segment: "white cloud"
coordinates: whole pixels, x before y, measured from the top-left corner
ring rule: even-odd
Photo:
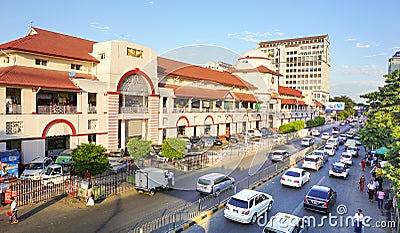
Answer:
[[[149,5],[150,3],[151,5],[155,3],[153,1],[149,1]]]
[[[382,78],[386,71],[378,69],[376,65],[372,64],[370,65],[353,66],[345,65],[340,65],[336,67],[332,67],[332,73],[334,73],[336,77],[337,76],[357,77],[361,77],[363,78],[367,77]]]
[[[357,38],[348,38],[347,41],[357,41]]]
[[[358,42],[357,44],[356,42],[356,47],[359,48],[370,48],[370,45],[368,44],[363,44]]]
[[[379,86],[383,86],[384,84],[384,79],[382,79],[382,81],[373,80],[355,81],[336,82],[331,82],[330,89],[330,96],[332,97],[336,96],[347,95],[351,98],[357,103],[361,102],[365,102],[366,100],[360,97],[361,94],[369,93],[377,90]]]
[[[102,30],[109,30],[112,29],[108,26],[104,26],[97,22],[91,22],[90,25],[91,27]]]
[[[377,54],[373,54],[365,56],[367,58],[371,57],[384,56],[388,54],[386,53],[379,53]]]
[[[274,35],[277,36],[281,36],[285,35],[285,33],[278,31],[273,32],[275,33],[265,32],[255,32],[243,31],[245,32],[229,33],[226,35],[229,37],[234,37],[248,42],[257,43],[267,39],[269,37]]]

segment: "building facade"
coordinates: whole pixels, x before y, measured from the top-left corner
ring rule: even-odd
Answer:
[[[279,84],[283,86],[288,87],[302,91],[307,101],[310,102],[314,99],[323,104],[329,102],[330,88],[330,43],[328,35],[318,36],[299,38],[260,42],[257,49],[266,54],[274,65],[276,71],[282,74],[282,78]]]
[[[400,71],[400,51],[397,51],[390,59],[389,57],[388,64],[388,74],[389,74],[395,71],[396,69]]]
[[[235,67],[228,66],[222,70],[214,70],[160,57],[151,48],[120,40],[96,42],[70,36],[37,28],[31,28],[26,36],[0,45],[0,150],[18,149],[22,155],[22,163],[26,164],[36,157],[48,156],[50,151],[56,155],[64,149],[71,149],[82,143],[93,143],[100,144],[111,150],[124,149],[129,139],[134,137],[149,140],[158,145],[167,137],[214,135],[222,136],[239,133],[251,129],[270,128],[276,130],[281,124],[294,120],[305,120],[318,116],[319,106],[315,103],[307,104],[301,91],[278,85],[282,75],[274,70],[274,65],[266,55],[257,50],[247,52],[240,57]]]

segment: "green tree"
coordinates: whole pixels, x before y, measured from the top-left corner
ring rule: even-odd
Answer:
[[[146,140],[140,139],[140,140],[136,138],[130,138],[126,146],[127,150],[131,157],[132,158],[135,160],[138,160],[147,157],[152,149],[152,145],[151,147],[152,142],[150,140]]]
[[[186,148],[186,141],[183,140],[178,138],[166,138],[163,142],[161,149],[162,154],[165,158],[172,159],[176,159],[183,158],[185,154]]]
[[[92,144],[88,144],[82,143],[84,144],[79,145],[74,149],[71,152],[72,157],[75,162],[74,166],[76,174],[81,177],[84,177],[86,171],[89,171],[93,177],[94,176],[100,174],[106,171],[109,167],[109,162],[107,158],[104,153],[108,150],[106,148],[100,145]]]

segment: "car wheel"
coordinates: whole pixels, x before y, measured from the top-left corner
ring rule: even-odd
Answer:
[[[149,195],[152,196],[155,194],[155,190],[153,189],[152,189],[149,191]]]
[[[252,224],[256,223],[257,219],[257,213],[256,213],[252,216],[251,223]]]

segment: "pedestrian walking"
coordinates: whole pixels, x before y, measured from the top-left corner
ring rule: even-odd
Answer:
[[[11,216],[9,218],[9,223],[12,224],[17,224],[19,222],[18,219],[17,213],[18,211],[18,206],[17,202],[14,197],[11,197],[10,200],[12,201],[10,205],[10,210]]]
[[[377,195],[376,193],[378,202],[378,208],[381,209],[383,208],[383,203],[385,195],[385,194],[382,188],[378,188]]]
[[[380,174],[376,179],[376,180],[378,183],[378,189],[381,188],[379,189],[383,189],[383,181],[382,174]]]
[[[359,233],[363,232],[362,231],[363,223],[363,217],[362,210],[360,209],[358,209],[356,214],[355,214],[353,218],[354,222],[354,232]]]
[[[361,166],[363,172],[365,169],[366,163],[364,159],[361,161]]]
[[[86,206],[94,206],[93,191],[91,183],[90,185],[89,183],[88,188],[86,194],[87,198],[87,202]]]
[[[368,185],[367,185],[369,197],[369,202],[373,202],[373,198],[375,193],[375,187],[376,189],[374,181],[371,179]]]
[[[360,177],[359,185],[359,189],[361,193],[363,193],[365,185],[365,178],[363,174],[361,178]]]

